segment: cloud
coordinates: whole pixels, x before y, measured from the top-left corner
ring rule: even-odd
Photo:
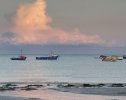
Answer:
[[[12,20],[13,24],[11,28],[11,32],[13,33],[13,35],[11,34],[10,39],[11,43],[20,44],[85,44],[89,43],[100,44],[104,43],[104,40],[99,37],[101,36],[95,35],[91,35],[83,33],[80,32],[78,28],[71,30],[73,31],[67,32],[63,30],[58,28],[54,28],[50,26],[51,21],[52,23],[52,19],[51,17],[47,15],[46,10],[47,5],[46,4],[45,0],[35,0],[35,2],[26,4],[20,5],[16,12],[16,14],[13,18]],[[8,39],[9,37],[7,36],[7,40]],[[5,35],[4,38],[5,40]]]
[[[8,43],[13,41],[14,37],[15,34],[11,32],[7,32],[0,34],[0,38],[1,36],[0,41],[5,42],[7,42]]]

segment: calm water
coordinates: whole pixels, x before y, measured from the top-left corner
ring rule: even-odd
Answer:
[[[49,82],[90,82],[126,82],[126,60],[119,61],[115,62],[103,62],[99,59],[97,59],[95,58],[99,56],[97,55],[61,55],[59,59],[56,61],[42,61],[44,60],[39,61],[34,58],[38,55],[27,55],[28,59],[25,61],[13,61],[9,59],[13,56],[11,55],[0,55],[0,82],[24,82],[29,82],[33,81],[38,82],[44,81]]]

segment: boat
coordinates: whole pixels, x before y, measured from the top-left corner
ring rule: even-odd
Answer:
[[[113,57],[117,59],[118,60],[123,60],[123,57],[121,56],[112,55],[111,57]]]
[[[36,60],[57,60],[59,56],[57,55],[52,55],[50,56],[38,57],[36,57]]]
[[[115,62],[119,59],[115,56],[110,56],[100,55],[100,57],[99,58],[103,61],[111,62]]]
[[[15,57],[9,58],[12,60],[26,60],[27,57],[22,55],[22,49],[21,51],[21,56],[17,57]]]
[[[123,60],[124,58],[120,56],[119,58],[118,56],[118,60]]]
[[[104,55],[100,55],[99,58],[102,59],[107,57],[109,56]]]
[[[18,56],[20,57],[15,57],[9,58],[12,60],[26,60],[27,57],[25,56]]]
[[[104,58],[103,57],[102,61],[115,62],[118,60],[116,59],[118,58],[109,56]]]
[[[38,57],[36,57],[36,60],[57,60],[59,56],[59,55],[54,54],[50,53],[52,54],[48,56]]]
[[[123,59],[126,59],[126,55],[123,55]]]
[[[100,55],[100,57],[99,58],[103,61],[107,61],[114,62],[118,60],[123,60],[125,58],[121,56],[111,55],[113,56]]]

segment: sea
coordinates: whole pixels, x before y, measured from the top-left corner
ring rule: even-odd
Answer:
[[[99,55],[89,55],[85,54],[79,55],[72,55],[67,54],[69,55],[59,55],[61,56],[57,59],[59,60],[36,60],[35,58],[39,56],[46,56],[44,55],[24,55],[28,57],[27,58],[25,61],[22,61],[10,60],[11,57],[15,57],[18,55],[0,55],[0,82],[64,82],[87,83],[97,83],[101,82],[108,83],[126,83],[126,60],[119,60],[116,62],[105,62],[100,60],[102,59],[99,59]]]

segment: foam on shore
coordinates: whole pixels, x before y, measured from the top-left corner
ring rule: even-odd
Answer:
[[[126,84],[122,83],[124,84],[118,83],[119,84],[109,83],[104,84],[99,83],[93,84],[95,83],[90,84],[84,83],[48,83],[28,83],[29,84],[23,83],[18,84],[16,83],[1,83],[0,90],[0,100],[31,100],[29,99],[34,100],[126,100]],[[24,98],[26,99],[23,99]]]

